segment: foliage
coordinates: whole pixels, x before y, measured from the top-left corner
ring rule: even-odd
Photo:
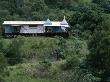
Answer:
[[[0,0],[0,33],[3,29],[2,28],[2,22],[6,20],[46,20],[48,17],[49,19],[57,21],[62,19],[65,14],[66,18],[71,26],[68,30],[70,36],[67,38],[59,37],[55,38],[41,37],[25,37],[19,36],[15,38],[8,39],[0,38],[0,77],[2,80],[5,74],[4,71],[6,67],[8,68],[6,64],[6,58],[9,65],[13,65],[15,66],[11,66],[10,71],[9,69],[11,75],[9,77],[5,78],[8,82],[15,82],[19,81],[24,82],[35,81],[52,82],[51,78],[63,82],[94,82],[94,80],[98,77],[100,82],[108,82],[110,77],[110,66],[109,62],[110,58],[109,56],[110,52],[110,16],[110,0]],[[32,64],[28,67],[27,63],[35,63],[40,61],[42,61],[44,62],[42,62],[36,66],[32,65]],[[45,73],[41,80],[42,73],[44,73]],[[49,61],[43,61],[47,59]],[[16,67],[18,63],[19,67]],[[82,68],[81,65],[85,65]],[[23,64],[24,62],[23,66],[19,66]],[[42,72],[42,70],[46,71]],[[2,34],[1,32],[0,35]],[[24,66],[27,65],[26,67]]]
[[[80,5],[77,9],[76,7],[76,11],[71,18],[70,23],[72,26],[70,29],[71,36],[72,35],[74,35],[76,37],[80,37],[86,39],[90,37],[94,32],[95,29],[99,28],[99,26],[102,22],[104,19],[104,15],[100,12],[103,12],[102,9],[97,6],[97,5],[92,4],[90,5],[85,5],[87,6],[83,5],[84,6]]]
[[[97,29],[92,37],[92,38],[89,43],[89,48],[91,53],[90,54],[88,57],[88,59],[87,63],[89,66],[89,68],[93,74],[101,79],[101,82],[108,82],[110,74],[109,76],[109,73],[110,67],[109,63],[110,57],[109,58],[110,50],[110,29],[109,25],[110,23],[109,23],[110,21],[106,19],[106,21],[104,21],[102,27],[101,25],[101,29]]]
[[[54,51],[52,51],[51,55],[57,60],[61,59],[65,59],[65,54],[66,44],[66,40],[62,37],[57,37],[55,38],[59,40],[59,42],[57,44],[58,48],[57,46],[57,50],[56,48]]]
[[[3,53],[0,52],[0,82],[4,82],[5,78],[4,78],[6,75],[5,71],[6,73],[6,60]]]
[[[14,65],[12,64],[17,64],[22,62],[22,57],[23,57],[20,50],[22,46],[24,43],[23,38],[19,37],[17,39],[13,39],[12,42],[12,44],[11,42],[9,46],[9,50],[6,55],[6,56],[8,59],[9,64]]]
[[[85,59],[85,58],[89,53],[88,46],[85,40],[82,40],[74,37],[70,37],[66,42],[67,47],[66,48],[65,52],[66,56],[66,58],[71,57],[69,58],[76,56],[78,59],[79,57],[81,61]]]
[[[49,69],[51,66],[52,65],[51,62],[47,61],[49,60],[45,60],[41,62],[38,63],[46,69]]]
[[[4,49],[6,56],[8,60],[8,63],[12,65],[15,64],[26,62],[30,62],[34,61],[43,60],[46,58],[48,59],[50,56],[51,51],[53,51],[56,47],[57,49],[57,39],[51,38],[42,38],[44,37],[40,38],[39,37],[37,38],[33,38],[29,37],[31,38],[27,38],[20,36],[18,36],[18,37],[11,40],[8,40],[7,38],[6,42],[10,41],[9,42],[9,43],[7,47],[7,48]],[[47,42],[50,41],[49,43]]]
[[[93,0],[93,3],[95,3],[99,5],[100,7],[104,8],[105,12],[108,13],[110,12],[110,8],[109,4],[110,6],[110,1],[108,0]]]
[[[51,77],[50,73],[50,69],[52,65],[51,62],[47,61],[49,60],[45,60],[41,62],[40,62],[38,67],[36,69],[34,75],[34,77],[46,78],[50,78]]]
[[[81,70],[77,68],[77,69],[72,70],[64,71],[58,75],[58,80],[62,82],[95,82],[95,78],[92,74],[84,72]]]
[[[4,76],[5,77],[7,75],[6,70],[7,62],[5,56],[5,55],[2,50],[3,50],[3,41],[0,37],[0,82],[4,82],[5,80]]]

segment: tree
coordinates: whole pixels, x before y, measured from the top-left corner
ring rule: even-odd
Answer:
[[[66,44],[66,40],[62,37],[56,37],[59,41],[57,45],[59,47],[56,49],[51,53],[52,55],[53,56],[57,59],[55,60],[64,59],[65,59],[65,52]]]
[[[4,54],[0,52],[0,82],[4,82],[5,79],[4,78],[6,70],[5,71],[6,67],[6,59]]]
[[[110,0],[93,0],[93,3],[95,3],[99,5],[100,7],[104,8],[104,9],[106,13],[110,13]]]
[[[107,20],[103,20],[103,21],[97,30],[95,30],[95,32],[92,37],[92,38],[89,43],[90,55],[88,56],[87,63],[89,69],[93,74],[95,76],[100,78],[101,79],[100,82],[107,82],[109,81],[110,73],[110,62],[109,64],[110,60],[110,26],[109,28],[110,24],[109,26],[110,22],[109,19],[105,19]]]
[[[103,14],[101,7],[100,9],[97,5],[91,4],[93,5],[80,5],[80,6],[76,8],[76,12],[73,13],[73,15],[70,20],[71,28],[70,29],[70,33],[71,35],[75,35],[77,37],[81,37],[82,38],[83,37],[85,39],[89,38],[89,36],[91,36],[94,32],[95,29],[98,28],[98,24],[99,26],[104,19],[103,18],[102,12]]]
[[[3,52],[3,38],[2,40],[0,36],[0,82],[4,82],[5,79],[4,78],[6,70],[5,71],[7,63],[5,56],[5,54]]]
[[[11,43],[10,42],[9,48],[6,54],[7,60],[8,58],[8,63],[12,65],[20,63],[23,61],[23,55],[21,51],[21,48],[24,43],[24,41],[23,37],[17,37],[19,38],[14,38]]]

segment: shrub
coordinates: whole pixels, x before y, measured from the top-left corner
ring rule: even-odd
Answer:
[[[62,37],[61,36],[59,37],[55,36],[56,39],[58,39],[57,48],[52,51],[51,55],[57,60],[61,59],[65,59],[65,52],[66,44],[66,40]]]
[[[40,65],[47,69],[49,69],[51,66],[52,65],[51,62],[47,61],[49,60],[46,60],[39,62]]]
[[[75,56],[73,57],[67,58],[66,61],[61,67],[63,70],[67,70],[70,69],[68,70],[73,69],[79,66],[80,62],[80,60],[76,57]]]
[[[52,64],[47,60],[43,60],[45,61],[39,62],[39,65],[36,69],[34,75],[35,77],[46,78],[47,77],[48,79],[51,75],[50,74],[50,68]]]
[[[4,82],[5,79],[3,78],[7,75],[8,71],[7,73],[5,69],[6,69],[6,64],[7,66],[6,60],[3,53],[0,53],[0,82]]]
[[[89,73],[85,73],[80,69],[73,69],[75,70],[63,71],[58,74],[56,79],[60,81],[58,82],[96,82],[94,81],[95,79],[93,75]]]
[[[18,38],[14,38],[10,44],[8,50],[7,54],[6,55],[7,59],[8,57],[8,63],[12,65],[20,63],[23,61],[23,57],[22,59],[23,56],[21,50],[22,45],[23,47],[24,42],[24,38],[19,36]]]

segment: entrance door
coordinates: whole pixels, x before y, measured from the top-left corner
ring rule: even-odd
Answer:
[[[46,29],[46,32],[53,32],[53,28],[51,27],[46,27],[45,31]]]
[[[20,33],[21,26],[13,26],[14,29],[14,33]]]

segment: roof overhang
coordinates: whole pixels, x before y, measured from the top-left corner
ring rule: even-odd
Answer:
[[[60,26],[64,27],[62,26],[66,27],[70,27],[68,24],[64,25],[65,24],[60,24],[62,23],[58,21],[54,21],[50,22],[53,24],[48,25],[50,24],[46,25],[45,25],[45,21],[4,21],[3,25],[10,25],[14,26],[27,25],[39,25],[50,26]]]
[[[43,25],[44,23],[44,21],[4,21],[3,25],[25,25],[30,24],[31,25],[36,24]]]

